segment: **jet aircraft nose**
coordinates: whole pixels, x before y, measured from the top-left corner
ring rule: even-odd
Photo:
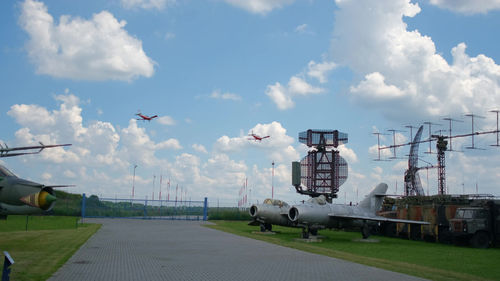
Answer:
[[[28,205],[35,207],[37,207],[43,210],[48,210],[50,209],[57,198],[55,196],[44,190],[41,191],[36,193],[30,194],[19,199],[23,202]]]

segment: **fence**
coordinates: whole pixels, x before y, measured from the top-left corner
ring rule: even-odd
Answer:
[[[87,198],[84,193],[82,198],[81,213],[82,218],[119,218],[142,219],[184,220],[207,220],[208,208],[207,198],[205,197],[203,201],[189,201],[167,200],[130,199],[108,198],[99,198],[96,196],[91,196]]]

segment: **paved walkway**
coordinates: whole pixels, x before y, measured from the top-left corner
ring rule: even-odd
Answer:
[[[201,226],[202,222],[149,220],[105,219],[88,219],[85,221],[104,224],[100,230],[83,245],[49,280],[122,280],[215,280],[219,281],[230,280],[271,280],[275,281],[308,280],[423,280],[414,277],[319,255],[304,252],[222,232]]]

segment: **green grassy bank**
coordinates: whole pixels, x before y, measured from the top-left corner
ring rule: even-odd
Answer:
[[[28,231],[26,231],[26,216],[8,216],[7,220],[0,220],[0,249],[2,256],[2,261],[0,265],[0,270],[3,270],[3,251],[8,251],[16,263],[11,268],[10,280],[46,280],[74,254],[80,247],[84,243],[100,228],[100,225],[94,224],[77,224],[77,217],[28,216]]]
[[[209,227],[227,232],[309,252],[337,258],[376,267],[434,280],[500,280],[500,268],[497,263],[500,259],[500,249],[496,248],[486,249],[480,249],[461,247],[436,243],[432,243],[377,236],[369,237],[373,242],[363,242],[360,233],[339,231],[323,230],[318,233],[322,236],[322,242],[308,243],[299,240],[301,229],[273,226],[273,231],[278,232],[274,235],[264,235],[258,233],[259,228],[254,226],[248,226],[246,222],[224,221],[214,221],[217,225],[206,225]]]

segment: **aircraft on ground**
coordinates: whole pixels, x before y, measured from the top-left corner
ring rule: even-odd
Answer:
[[[260,136],[256,134],[253,133],[253,130],[251,134],[249,134],[247,135],[252,137],[253,138],[248,138],[248,140],[250,140],[259,141],[259,142],[266,138],[267,138],[271,137],[269,135],[267,136]]]
[[[309,234],[316,235],[319,229],[330,228],[360,227],[362,235],[364,239],[368,238],[370,234],[370,227],[380,222],[389,222],[413,224],[428,225],[429,222],[388,218],[376,215],[382,204],[388,188],[386,183],[380,183],[357,206],[335,204],[331,204],[327,202],[324,196],[315,197],[300,205],[295,205],[290,208],[288,213],[288,217],[293,224],[303,229],[303,238],[308,238]]]
[[[53,188],[71,186],[73,185],[56,185],[48,186],[38,183],[26,180],[18,177],[4,166],[0,165],[0,219],[6,219],[8,215],[14,215],[19,214],[23,215],[34,214],[39,214],[51,210],[55,203],[56,199]],[[30,154],[35,154],[40,153],[43,149],[53,147],[68,146],[72,144],[54,145],[45,145],[41,144],[40,146],[14,147],[9,149],[7,145],[0,146],[0,157],[9,157]],[[27,150],[30,152],[16,152],[12,153],[12,151],[22,151]],[[38,151],[30,151],[28,150],[38,149]]]
[[[272,225],[289,226],[293,226],[292,222],[288,219],[288,213],[290,206],[286,202],[279,200],[269,198],[264,200],[263,204],[254,204],[250,207],[249,212],[253,220],[248,224],[255,226],[260,226],[260,230],[263,232],[272,230]]]
[[[140,112],[136,113],[138,114],[134,114],[136,115],[140,117],[141,118],[137,118],[136,120],[145,121],[151,121],[153,119],[158,117],[158,115],[149,116],[145,115]]]

